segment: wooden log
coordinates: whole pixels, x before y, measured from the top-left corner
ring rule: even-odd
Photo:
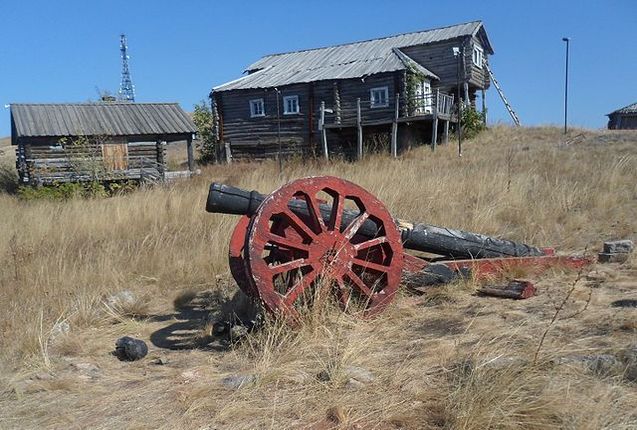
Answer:
[[[194,152],[192,142],[192,137],[191,137],[187,139],[187,150],[188,166],[188,170],[192,172],[193,170],[194,172]]]
[[[436,93],[436,99],[433,105],[433,113],[432,134],[431,143],[432,151],[435,151],[437,143],[437,139],[438,117],[438,102],[440,98],[439,90],[437,88]]]
[[[516,299],[526,299],[534,296],[536,292],[536,288],[530,280],[522,279],[514,279],[504,286],[485,286],[478,290],[481,295],[485,295],[497,297]]]
[[[326,102],[322,101],[320,107],[320,122],[319,127],[321,131],[322,145],[323,149],[323,153],[325,160],[329,160],[329,151],[328,147],[326,131],[325,126],[325,103]]]
[[[445,120],[444,122],[443,141],[444,145],[448,144],[449,138],[449,120]]]

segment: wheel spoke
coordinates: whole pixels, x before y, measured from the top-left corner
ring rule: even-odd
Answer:
[[[268,266],[269,269],[272,275],[276,275],[306,266],[311,264],[305,260],[307,259],[300,259],[294,260],[276,265]]]
[[[373,294],[372,290],[368,287],[365,284],[361,278],[354,272],[350,270],[351,271],[348,271],[346,275],[352,282],[360,291],[368,297],[370,298],[374,295]]]
[[[311,283],[316,279],[319,274],[317,270],[312,270],[310,273],[303,275],[301,279],[288,291],[285,297],[284,301],[286,305],[291,306],[296,300]]]
[[[341,224],[343,212],[343,200],[340,194],[337,194],[333,199],[332,209],[330,217],[330,231],[340,231]]]
[[[361,259],[356,258],[352,263],[355,265],[362,267],[380,272],[386,273],[389,272],[390,267],[379,264],[371,262],[367,260]]]
[[[323,232],[327,230],[322,217],[320,210],[320,203],[316,200],[316,196],[312,194],[307,194],[306,202],[308,207],[308,211],[311,217],[321,232]]]
[[[277,246],[296,250],[303,251],[309,251],[309,245],[303,243],[298,241],[293,241],[288,238],[283,237],[275,234],[271,232],[268,236],[268,242]]]
[[[338,298],[343,310],[347,310],[349,305],[350,297],[350,293],[348,288],[345,282],[342,278],[337,278],[338,289],[337,294]]]
[[[304,234],[308,239],[315,239],[316,235],[303,220],[302,220],[292,211],[288,207],[283,213],[288,219],[293,227],[295,227],[300,234]]]
[[[358,217],[353,220],[343,233],[345,237],[349,240],[353,237],[363,224],[369,217],[369,214],[366,212],[362,212]]]
[[[387,238],[386,236],[382,236],[380,237],[374,238],[358,244],[355,244],[354,247],[357,251],[360,251],[387,242]]]

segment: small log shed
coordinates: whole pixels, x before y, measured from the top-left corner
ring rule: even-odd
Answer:
[[[608,125],[608,129],[637,129],[637,103],[633,103],[633,104],[626,106],[615,111],[607,115],[609,118]]]
[[[181,141],[187,141],[188,175],[194,171],[193,137],[197,128],[188,114],[176,103],[115,103],[53,104],[11,104],[10,109],[12,135],[11,142],[16,148],[16,167],[22,184],[39,185],[57,182],[142,180],[160,181],[168,177],[165,156],[167,143]]]

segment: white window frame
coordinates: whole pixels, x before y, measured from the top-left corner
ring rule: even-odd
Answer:
[[[473,64],[477,66],[480,70],[483,66],[484,53],[483,49],[479,46],[474,44],[472,56]]]
[[[250,105],[250,114],[252,118],[257,117],[264,117],[265,115],[265,107],[264,100],[265,99],[262,98],[258,99],[253,99],[249,101]],[[257,112],[256,106],[260,106],[261,113]]]
[[[388,86],[383,86],[385,87],[379,87],[371,88],[370,91],[370,108],[379,108],[388,107],[389,105],[389,95]],[[374,93],[376,92],[384,92],[384,103],[378,103],[374,98]]]
[[[290,96],[284,96],[283,99],[284,115],[295,115],[300,113],[299,95],[292,95]],[[296,109],[295,111],[289,111],[288,108],[288,101],[291,101],[289,100],[294,100],[295,105]]]

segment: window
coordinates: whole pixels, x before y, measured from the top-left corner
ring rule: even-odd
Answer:
[[[263,99],[253,99],[255,100],[250,100],[250,109],[251,117],[260,117],[265,116],[264,103]]]
[[[482,68],[483,62],[483,49],[480,47],[476,45],[473,49],[473,62],[478,68]]]
[[[283,96],[284,115],[298,114],[299,112],[299,97],[295,95],[295,96]]]
[[[389,105],[388,94],[388,87],[379,87],[377,88],[372,88],[370,91],[370,107],[373,108],[386,107]]]

